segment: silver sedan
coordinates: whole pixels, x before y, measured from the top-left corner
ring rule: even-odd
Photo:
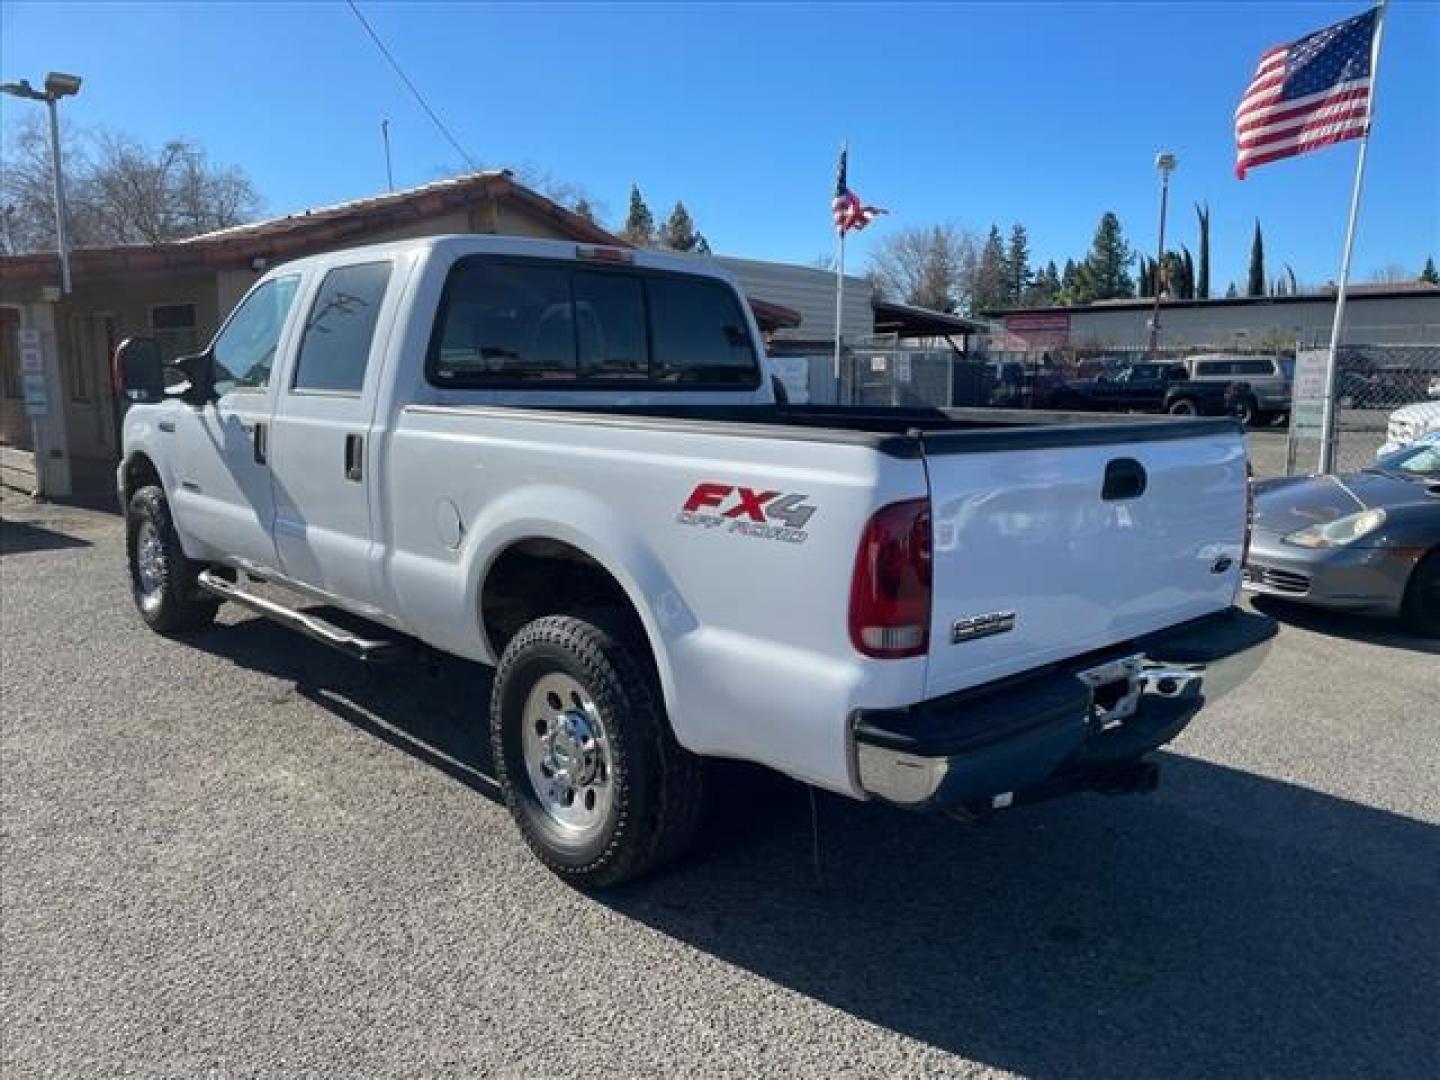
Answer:
[[[1440,438],[1432,437],[1381,458],[1374,467],[1350,474],[1268,480],[1255,484],[1255,524],[1242,578],[1248,591],[1330,608],[1403,619],[1416,632],[1440,637]]]

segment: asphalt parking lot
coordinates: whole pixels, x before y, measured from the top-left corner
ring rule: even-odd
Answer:
[[[1411,1077],[1434,1072],[1440,1034],[1440,647],[1378,624],[1270,607],[1285,623],[1263,674],[1205,715],[1165,753],[1163,786],[1151,797],[1084,797],[1012,812],[982,826],[963,826],[820,796],[817,871],[808,796],[787,781],[727,770],[700,856],[659,879],[598,900],[567,889],[530,859],[495,798],[483,744],[488,673],[458,661],[379,676],[240,611],[183,645],[148,633],[130,609],[117,516],[6,500],[0,561],[0,840],[0,1071],[6,1076],[806,1076]]]

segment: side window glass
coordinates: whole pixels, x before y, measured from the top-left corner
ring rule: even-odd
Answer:
[[[569,280],[565,268],[557,266],[525,266],[478,262],[463,264],[453,273],[432,354],[433,376],[439,385],[463,385],[466,380],[498,380],[520,382],[572,380],[576,370],[576,349]]]
[[[211,346],[215,363],[215,390],[220,396],[240,387],[267,387],[281,334],[298,286],[298,274],[269,280],[248,295]]]
[[[305,326],[293,381],[293,389],[338,393],[359,393],[363,386],[379,311],[391,273],[391,263],[386,261],[339,267],[326,274]]]

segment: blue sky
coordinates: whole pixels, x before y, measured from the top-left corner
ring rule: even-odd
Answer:
[[[638,181],[659,216],[681,197],[719,252],[806,262],[833,247],[828,215],[837,144],[850,139],[852,187],[894,213],[851,244],[851,266],[860,267],[874,239],[895,227],[949,220],[978,229],[1024,221],[1039,259],[1083,254],[1101,212],[1114,209],[1137,247],[1154,249],[1157,199],[1152,157],[1163,146],[1181,158],[1173,183],[1171,236],[1195,245],[1194,200],[1208,200],[1213,214],[1214,281],[1243,280],[1253,219],[1261,218],[1272,273],[1289,261],[1303,282],[1335,277],[1356,147],[1354,142],[1233,177],[1232,112],[1262,50],[1363,10],[1363,4],[1295,3],[788,5],[532,5],[392,4],[360,1],[372,23],[472,156],[488,165],[529,165],[580,185],[615,218],[625,209],[629,183]],[[385,185],[378,121],[391,118],[397,185],[408,185],[462,169],[462,163],[401,85],[344,4],[56,4],[7,1],[0,10],[0,76],[38,80],[52,68],[84,75],[84,93],[64,108],[79,125],[107,125],[155,142],[181,134],[201,142],[216,160],[244,166],[274,214],[369,194]],[[1440,5],[1422,0],[1394,0],[1388,16],[1369,175],[1355,262],[1360,279],[1391,263],[1415,269],[1440,246]],[[26,104],[2,98],[6,133]]]

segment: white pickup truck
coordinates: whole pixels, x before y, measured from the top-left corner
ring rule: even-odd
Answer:
[[[206,626],[222,601],[236,602],[364,659],[381,660],[412,641],[496,667],[488,713],[497,776],[522,835],[545,865],[583,886],[609,885],[650,870],[684,849],[698,822],[705,757],[751,760],[843,795],[970,815],[1067,792],[1148,790],[1158,774],[1144,755],[1175,736],[1204,704],[1253,671],[1275,630],[1272,621],[1234,608],[1247,536],[1247,451],[1234,421],[955,410],[848,410],[777,402],[752,314],[726,273],[704,259],[545,241],[454,235],[344,251],[279,266],[259,280],[204,351],[163,371],[151,342],[126,343],[116,373],[129,402],[117,484],[126,511],[130,578],[141,615],[157,631],[177,634]],[[316,603],[363,617],[374,632],[343,631]]]

